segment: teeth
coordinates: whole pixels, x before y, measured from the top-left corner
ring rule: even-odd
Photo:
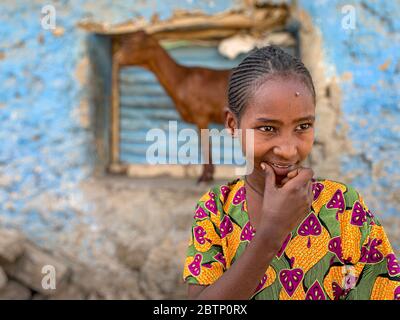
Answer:
[[[272,164],[275,166],[279,168],[287,168],[291,166],[281,166],[276,164]]]

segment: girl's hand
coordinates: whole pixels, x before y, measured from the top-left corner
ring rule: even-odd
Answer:
[[[299,169],[295,169],[291,171],[287,174],[287,176],[282,180],[281,185],[281,187],[285,185],[285,183],[289,181],[291,179],[298,175]]]
[[[306,216],[310,211],[313,198],[312,187],[312,180],[314,173],[311,168],[301,167],[288,173],[285,183],[282,187],[277,187],[275,173],[272,167],[266,163],[262,163],[265,174],[265,188],[262,209],[262,213],[258,230],[258,234],[267,241],[273,244],[278,249],[286,237]]]

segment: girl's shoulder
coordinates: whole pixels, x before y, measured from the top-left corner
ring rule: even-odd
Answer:
[[[245,194],[244,179],[245,178],[240,177],[230,180],[225,183],[215,185],[208,190],[200,199],[200,201],[208,200],[210,197],[215,199],[219,201],[219,203],[223,205],[228,202],[234,201],[236,203],[240,201],[244,201],[246,193]],[[235,197],[236,194],[236,199]]]
[[[366,206],[365,205],[363,198],[357,190],[353,185],[335,180],[317,177],[313,182],[313,191],[314,197],[313,202],[318,201],[321,205],[325,205],[329,209],[333,208],[337,208],[341,211],[347,209],[352,208],[357,201],[362,202],[362,205]]]
[[[342,205],[342,197],[346,204],[348,205],[361,197],[358,191],[350,184],[320,177],[318,177],[313,180],[313,185],[314,201],[318,199],[325,204],[335,196],[335,199],[340,202],[336,205]],[[224,204],[228,201],[232,201],[235,203],[239,202],[245,199],[246,192],[244,180],[244,177],[237,177],[237,178],[230,180],[225,183],[215,185],[207,190],[200,199],[200,201],[211,198],[210,196],[217,198]]]
[[[365,219],[364,215],[373,219],[374,216],[367,206],[361,194],[351,184],[321,177],[316,177],[313,181],[313,199],[312,206],[315,213],[318,214],[322,211],[329,211],[329,216],[334,211],[337,216],[336,219],[339,220],[339,215],[350,211],[350,215],[352,214],[356,217],[361,211],[361,220],[353,223],[360,223]],[[205,192],[199,200],[197,207],[201,206],[207,209],[207,213],[222,214],[227,213],[240,207],[243,211],[247,209],[246,196],[246,190],[244,181],[244,177],[239,177],[222,184],[215,185]]]
[[[232,209],[241,210],[245,210],[246,206],[245,201],[246,197],[246,193],[244,185],[244,178],[235,178],[224,183],[215,185],[207,190],[199,199],[195,209],[195,219],[201,219],[207,216],[212,218],[212,220],[219,221],[232,211]]]
[[[312,205],[315,212],[318,213],[323,209],[328,210],[334,209],[336,213],[337,220],[339,215],[349,211],[350,213],[361,212],[372,218],[373,215],[367,206],[362,196],[356,188],[352,184],[330,179],[319,177],[313,179],[313,201]]]

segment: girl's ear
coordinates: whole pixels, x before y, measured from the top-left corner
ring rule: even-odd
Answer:
[[[227,107],[224,112],[225,120],[225,128],[228,129],[231,135],[234,135],[235,131],[235,129],[238,129],[238,123],[236,115],[234,115]]]

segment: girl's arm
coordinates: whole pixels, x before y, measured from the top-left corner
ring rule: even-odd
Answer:
[[[282,243],[272,241],[273,237],[266,239],[256,234],[244,252],[220,278],[216,282],[211,285],[206,286],[194,285],[189,285],[188,294],[189,299],[210,300],[233,300],[240,299],[242,300],[251,298],[254,293],[256,288]]]
[[[261,215],[260,224],[254,237],[240,257],[213,283],[205,287],[192,286],[189,290],[189,298],[205,300],[208,299],[249,299],[254,295],[256,288],[285,239],[291,230],[303,220],[305,216],[309,211],[313,198],[311,180],[313,173],[312,169],[304,168],[296,173],[293,178],[286,182],[282,188],[277,189],[274,171],[268,164],[263,167],[265,171],[265,186],[263,204]],[[291,203],[289,208],[286,203]]]

